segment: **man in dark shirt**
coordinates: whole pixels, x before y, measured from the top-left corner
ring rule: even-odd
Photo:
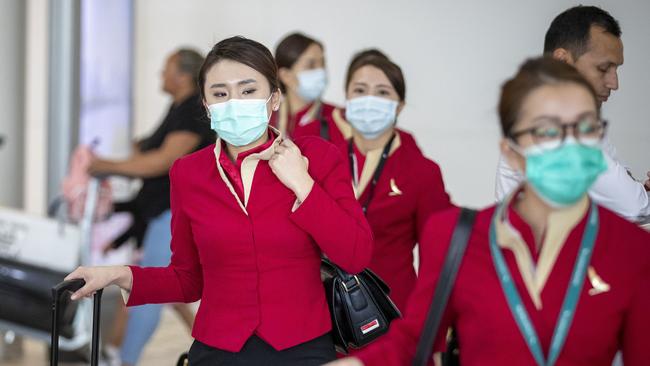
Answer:
[[[169,184],[168,171],[174,161],[180,157],[214,143],[215,137],[202,104],[197,87],[197,73],[203,61],[202,56],[193,50],[180,49],[168,58],[162,75],[163,83],[162,89],[172,97],[172,103],[164,120],[151,135],[135,143],[132,156],[122,161],[112,161],[95,159],[90,166],[90,174],[113,174],[143,179],[143,185],[136,199],[142,214],[148,219],[154,218],[169,208]]]
[[[128,159],[120,161],[110,161],[97,158],[93,160],[89,169],[90,173],[96,175],[119,175],[143,179],[142,187],[133,201],[116,206],[116,210],[130,211],[133,215],[135,224],[132,229],[113,244],[118,244],[126,237],[133,236],[143,242],[143,256],[140,265],[147,266],[163,266],[168,264],[171,256],[170,245],[171,234],[170,229],[170,184],[168,173],[171,166],[176,159],[214,143],[215,137],[200,98],[197,80],[199,71],[204,59],[197,51],[182,49],[171,54],[167,60],[162,74],[163,90],[172,97],[172,103],[163,121],[152,134],[134,144],[133,153]],[[160,317],[161,305],[146,305],[129,310],[128,322],[120,354],[123,365],[135,365],[145,345],[157,326]],[[176,309],[190,327],[193,321],[193,315],[186,306],[176,305]]]

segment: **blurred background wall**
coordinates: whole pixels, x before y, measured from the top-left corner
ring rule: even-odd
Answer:
[[[160,75],[166,55],[178,46],[193,46],[206,53],[219,39],[238,34],[258,40],[272,49],[285,34],[298,29],[320,40],[325,44],[330,84],[324,99],[341,105],[344,101],[343,80],[348,61],[353,53],[363,48],[379,47],[404,69],[407,81],[407,105],[399,119],[400,126],[413,132],[425,153],[440,164],[448,190],[456,203],[484,207],[492,202],[499,135],[496,106],[500,85],[524,59],[541,53],[544,34],[554,15],[578,3],[573,1],[551,0],[440,1],[334,0],[327,1],[253,0],[224,1],[204,0],[123,0],[129,12],[105,14],[114,20],[94,24],[96,29],[113,29],[113,41],[101,37],[90,45],[99,53],[117,56],[112,60],[120,66],[102,75],[130,80],[129,88],[107,94],[127,109],[127,114],[95,124],[102,135],[111,136],[110,150],[102,153],[117,156],[125,153],[129,146],[124,140],[149,133],[160,121],[170,100],[160,91]],[[48,180],[47,163],[48,79],[49,7],[68,0],[0,0],[2,67],[0,71],[0,102],[4,112],[0,122],[0,135],[16,136],[0,150],[0,204],[22,205],[30,212],[42,212],[46,204]],[[646,106],[648,102],[650,46],[647,38],[650,33],[650,2],[646,0],[600,0],[589,3],[607,9],[622,24],[626,63],[620,70],[620,88],[604,106],[604,117],[610,120],[610,136],[621,158],[640,179],[650,167],[650,118]],[[132,51],[109,52],[126,41]],[[95,0],[80,0],[82,14]],[[94,132],[82,128],[79,139],[89,138]],[[25,22],[14,21],[24,13]]]
[[[552,19],[563,10],[579,3],[565,0],[536,1],[531,0],[459,1],[410,0],[406,1],[364,0],[294,1],[290,0],[186,1],[162,0],[137,0],[135,6],[134,130],[137,135],[149,131],[161,118],[166,99],[160,91],[159,74],[164,58],[171,49],[185,43],[206,51],[216,42],[228,36],[240,34],[262,42],[273,50],[280,39],[289,31],[300,30],[324,42],[330,83],[325,99],[340,105],[344,102],[343,80],[350,56],[362,48],[379,47],[404,69],[407,85],[407,105],[398,122],[404,128],[412,131],[424,153],[439,163],[449,192],[456,203],[480,206],[491,204],[494,196],[494,182],[499,137],[496,104],[501,83],[515,72],[517,67],[525,58],[542,53],[544,35]],[[639,179],[650,169],[650,116],[647,108],[650,83],[650,0],[608,1],[588,2],[608,10],[622,24],[626,63],[620,70],[620,90],[614,93],[604,108],[604,116],[611,121],[610,136],[620,155]]]

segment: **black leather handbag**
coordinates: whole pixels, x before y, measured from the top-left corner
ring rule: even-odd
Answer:
[[[63,280],[66,274],[49,269],[23,263],[9,259],[0,257],[0,319],[24,327],[49,333],[53,329],[50,314],[52,305],[51,300],[51,288]],[[60,323],[60,334],[68,338],[72,337],[74,332],[72,324],[77,306],[77,302],[71,302],[69,298],[61,301],[59,305]]]
[[[387,332],[391,321],[401,316],[398,309],[389,297],[389,287],[374,273],[369,268],[356,275],[349,274],[327,259],[322,259],[321,273],[324,278],[324,284],[332,321],[332,334],[335,346],[338,352],[347,354],[350,348],[360,348],[368,344]]]
[[[356,275],[349,274],[324,257],[321,264],[321,275],[324,284],[332,321],[334,345],[339,353],[347,354],[350,348],[360,348],[368,344],[387,332],[391,321],[402,316],[398,309],[389,297],[390,290],[383,280],[368,268]],[[364,215],[367,213],[369,205],[373,197],[376,186],[396,135],[394,133],[383,148],[381,158],[376,168],[369,186],[369,193],[362,207]],[[348,142],[348,154],[353,177],[355,173],[353,167],[357,165],[353,150],[353,142],[351,138]]]

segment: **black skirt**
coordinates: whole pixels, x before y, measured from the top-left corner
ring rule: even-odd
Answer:
[[[336,359],[336,354],[331,336],[329,333],[312,340],[281,351],[276,350],[257,336],[250,337],[239,352],[230,352],[214,348],[198,341],[194,341],[189,351],[189,366],[238,366],[261,365],[267,366],[283,365],[317,366]]]

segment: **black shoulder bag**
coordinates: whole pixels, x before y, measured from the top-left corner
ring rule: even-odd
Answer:
[[[360,348],[368,344],[387,332],[391,321],[401,316],[400,312],[389,297],[390,288],[374,273],[367,268],[357,275],[349,274],[324,257],[321,266],[321,271],[332,321],[332,333],[335,346],[338,352],[347,354],[350,348]],[[394,135],[384,148],[381,159],[375,171],[371,184],[368,198],[363,207],[364,215],[374,194],[374,190],[390,150],[394,137]]]
[[[461,208],[459,219],[451,238],[450,244],[435,290],[431,306],[426,319],[413,362],[413,366],[426,366],[432,354],[433,345],[440,326],[440,323],[456,278],[457,273],[470,237],[476,213],[476,211],[465,208]],[[459,365],[458,350],[458,344],[456,333],[452,330],[451,337],[448,339],[446,352],[442,356],[443,366],[450,366]]]

